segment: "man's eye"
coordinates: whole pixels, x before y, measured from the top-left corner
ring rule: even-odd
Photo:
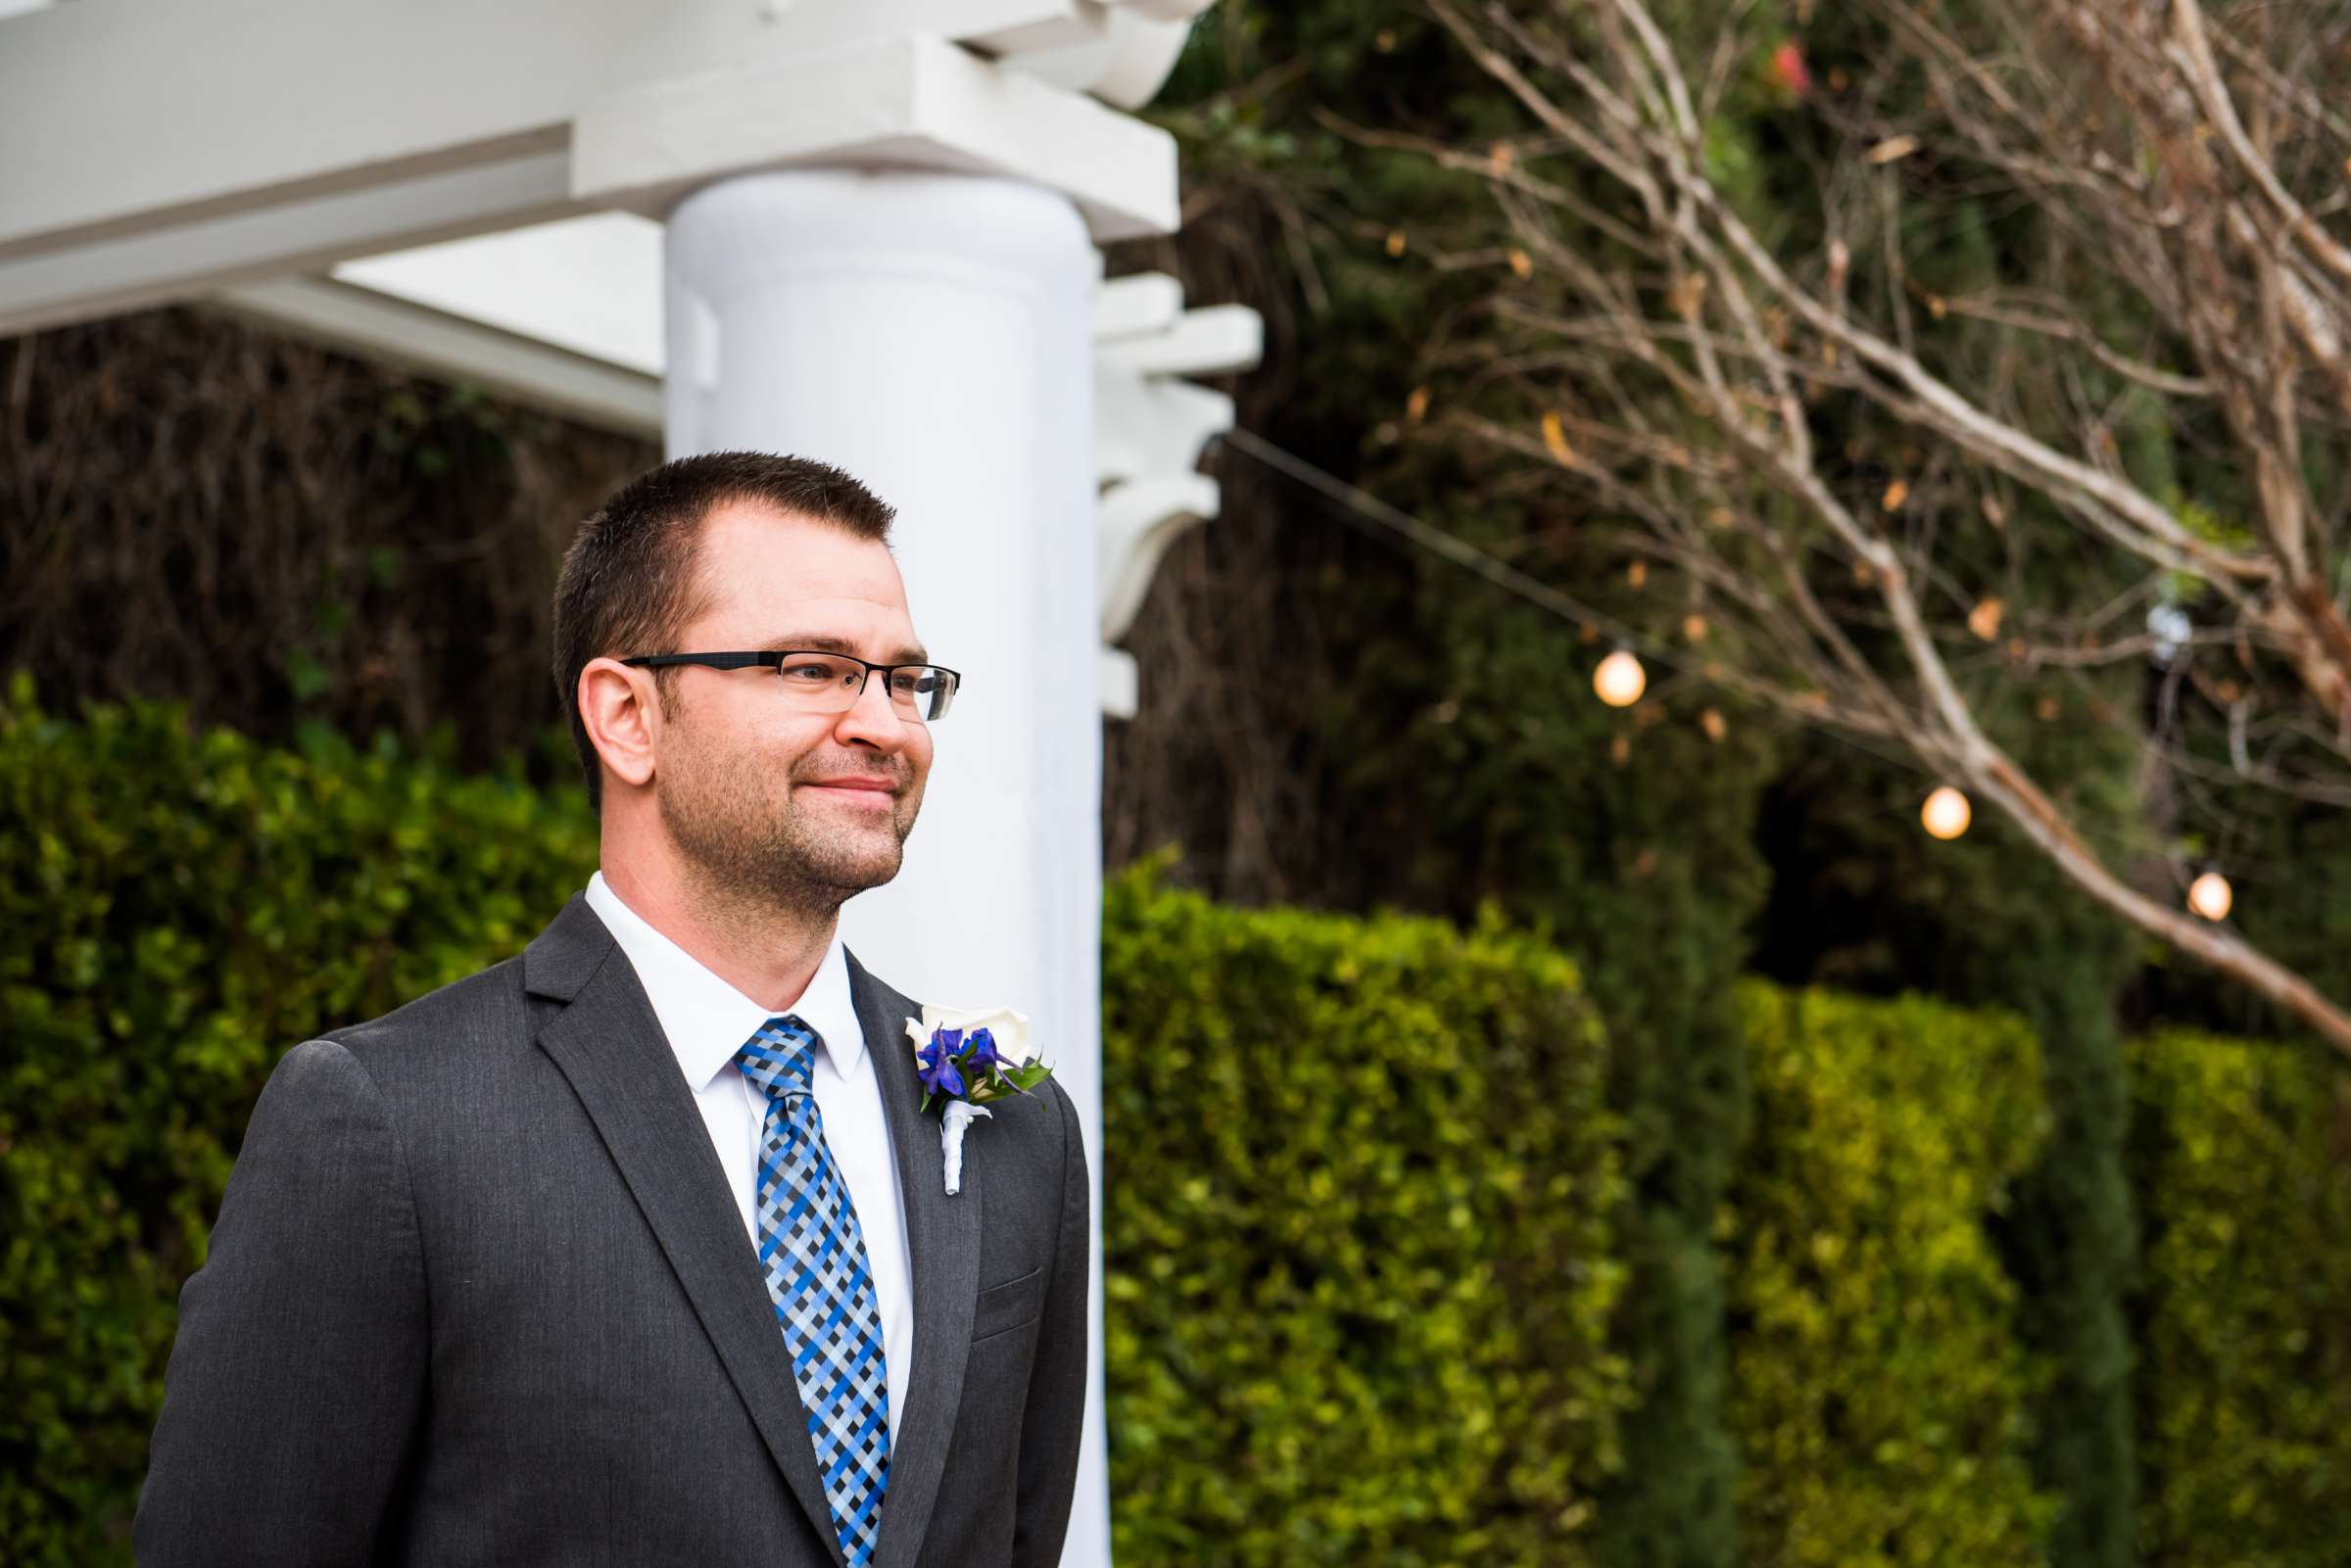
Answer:
[[[819,660],[794,660],[782,665],[782,676],[788,683],[813,685],[827,685],[840,678],[839,668],[829,661]]]

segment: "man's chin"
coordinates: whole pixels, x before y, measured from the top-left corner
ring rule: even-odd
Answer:
[[[884,884],[894,879],[903,864],[902,847],[894,832],[882,829],[864,843],[843,837],[835,839],[807,858],[802,868],[806,876],[850,894]]]

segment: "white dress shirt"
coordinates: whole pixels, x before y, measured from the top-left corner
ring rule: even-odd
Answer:
[[[863,1234],[883,1326],[889,1428],[894,1445],[904,1404],[912,1349],[912,1290],[904,1215],[879,1081],[852,1000],[845,957],[838,930],[800,998],[773,1011],[756,1003],[714,974],[627,906],[598,871],[585,889],[587,902],[615,937],[643,985],[702,1117],[755,1252],[757,1244],[756,1178],[758,1144],[768,1101],[735,1066],[734,1054],[769,1018],[794,1014],[816,1030],[825,1045],[811,1064],[811,1086],[829,1150],[845,1182]]]

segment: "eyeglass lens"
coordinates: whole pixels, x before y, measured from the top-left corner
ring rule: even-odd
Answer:
[[[779,675],[791,700],[807,711],[838,712],[854,705],[868,671],[862,663],[840,656],[810,653],[792,655],[778,664]],[[955,679],[951,672],[936,666],[895,666],[888,672],[889,701],[902,716],[927,723],[944,716],[955,692]]]

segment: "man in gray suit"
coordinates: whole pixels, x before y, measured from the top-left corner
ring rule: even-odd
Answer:
[[[929,1111],[908,1025],[924,1013],[840,947],[838,906],[896,874],[957,675],[928,662],[886,539],[891,512],[848,475],[805,460],[732,452],[672,462],[630,484],[584,525],[564,563],[555,605],[555,674],[601,823],[601,870],[519,957],[287,1054],[259,1100],[202,1269],[188,1282],[134,1535],[144,1564],[464,1564],[1049,1565],[1058,1559],[1074,1488],[1086,1368],[1087,1180],[1074,1109],[1050,1080],[969,1126],[959,1191],[948,1192],[937,1105]]]

